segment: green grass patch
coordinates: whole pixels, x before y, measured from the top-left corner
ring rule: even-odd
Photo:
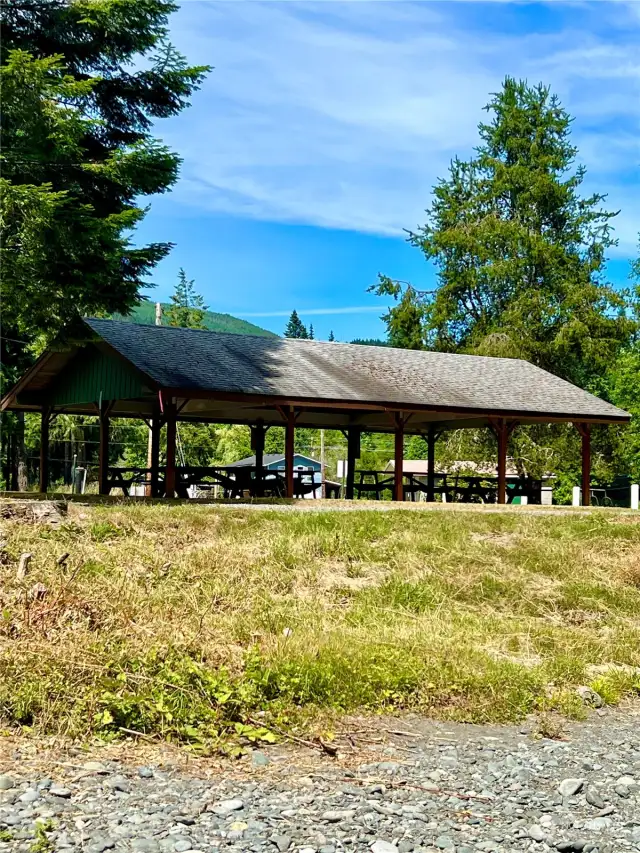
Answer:
[[[197,748],[218,748],[237,736],[257,740],[270,737],[269,722],[291,725],[316,713],[412,709],[440,717],[472,721],[513,721],[531,713],[579,713],[574,687],[588,683],[610,703],[639,691],[640,631],[640,526],[626,513],[538,515],[534,512],[361,511],[345,513],[277,512],[166,504],[110,506],[71,504],[68,521],[57,531],[13,521],[2,522],[7,545],[0,567],[0,716],[2,724],[82,738],[93,735],[111,739],[129,731],[189,743]],[[23,551],[33,554],[27,579],[16,581],[16,562]],[[45,588],[44,594],[31,594],[36,583]]]

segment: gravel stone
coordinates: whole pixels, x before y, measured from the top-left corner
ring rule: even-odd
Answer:
[[[110,776],[104,781],[103,786],[108,789],[125,793],[129,793],[131,789],[130,781],[123,775]]]
[[[93,761],[89,761],[84,764],[83,768],[86,772],[93,773],[99,775],[108,774],[110,770],[105,766],[103,762]]]
[[[157,853],[159,850],[158,842],[153,839],[147,838],[134,838],[131,842],[131,848],[140,853]]]
[[[371,844],[371,849],[372,853],[398,853],[398,848],[393,844],[381,839],[378,839]]]
[[[321,819],[330,823],[337,823],[349,820],[354,816],[355,812],[351,810],[328,810],[322,814]]]
[[[72,791],[68,788],[62,785],[52,784],[48,790],[51,795],[60,798],[67,799],[72,796]]]
[[[604,817],[597,817],[587,821],[583,824],[585,829],[599,831],[610,827],[613,822],[611,818],[606,816]]]
[[[11,776],[7,775],[0,775],[0,791],[6,791],[11,789],[15,787],[15,781]]]
[[[219,815],[224,815],[244,809],[244,801],[240,799],[231,799],[218,802],[212,809],[213,812]]]
[[[601,708],[604,704],[603,698],[594,690],[587,686],[581,686],[576,689],[577,695],[581,698],[585,705],[589,705],[595,708]]]
[[[528,833],[530,838],[537,842],[541,842],[546,839],[547,835],[543,828],[537,825],[534,825],[529,828]]]
[[[55,828],[48,834],[56,853],[294,853],[550,853],[640,853],[640,743],[637,737],[639,717],[636,707],[616,710],[607,707],[602,717],[595,712],[583,723],[567,723],[565,740],[533,739],[527,727],[465,725],[408,717],[399,722],[376,723],[381,727],[413,733],[374,743],[353,733],[353,739],[363,758],[350,750],[337,762],[281,744],[265,750],[266,764],[250,759],[216,766],[215,772],[199,774],[191,765],[161,761],[149,774],[125,761],[104,760],[78,772],[78,764],[55,764],[55,781],[34,773],[30,758],[21,758],[18,750],[2,767],[14,786],[0,788],[0,830],[11,834],[10,853],[27,853],[34,842],[34,821],[52,819]],[[65,798],[55,794],[61,788],[70,792]],[[627,798],[616,793],[616,787],[625,788]]]
[[[253,767],[260,767],[265,766],[271,763],[271,759],[264,753],[259,751],[253,751],[251,755],[251,762]]]
[[[573,796],[581,790],[584,784],[584,779],[572,778],[563,779],[558,788],[559,793],[565,798]]]
[[[603,799],[593,788],[589,788],[586,793],[585,797],[587,802],[595,808],[599,809],[603,809],[605,807],[605,803]]]
[[[110,838],[106,837],[92,841],[87,848],[87,853],[104,853],[104,851],[109,850],[115,847],[116,842]]]
[[[39,799],[40,795],[38,791],[33,788],[28,788],[23,794],[19,796],[18,800],[23,803],[32,803]]]

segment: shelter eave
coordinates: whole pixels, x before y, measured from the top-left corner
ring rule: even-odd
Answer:
[[[253,394],[168,388],[163,390],[164,394],[178,399],[233,403],[253,408],[292,407],[296,409],[316,411],[328,410],[333,411],[339,410],[357,413],[390,413],[399,412],[432,413],[451,417],[459,427],[463,418],[470,421],[479,420],[478,425],[486,425],[486,418],[496,417],[525,422],[579,422],[601,424],[630,423],[631,415],[618,409],[619,415],[606,415],[584,412],[553,412],[503,408],[499,409],[418,404],[414,402],[388,401],[389,402],[341,400],[333,398],[290,397],[278,395]]]
[[[193,392],[183,389],[162,389],[164,399],[176,398],[179,404],[178,420],[187,422],[250,423],[260,420],[269,425],[283,425],[282,411],[293,407],[298,414],[297,425],[302,427],[338,429],[356,425],[365,431],[393,431],[393,413],[402,412],[407,417],[406,428],[407,433],[421,433],[431,424],[437,424],[440,429],[475,428],[485,427],[492,419],[501,418],[522,424],[555,423],[625,424],[630,421],[630,415],[608,416],[571,412],[540,412],[502,409],[498,410],[482,410],[391,402],[350,401],[209,392]],[[149,418],[158,408],[158,394],[152,392],[144,396],[115,402],[112,412],[112,417]],[[15,401],[8,400],[5,408],[27,411],[38,411],[50,406],[45,393],[23,392]],[[53,411],[83,415],[96,415],[95,402],[54,406]]]

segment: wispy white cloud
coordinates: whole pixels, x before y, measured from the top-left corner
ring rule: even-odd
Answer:
[[[632,170],[640,165],[640,16],[635,19],[632,3],[569,3],[555,30],[536,26],[535,4],[514,4],[503,27],[482,27],[477,6],[420,2],[354,3],[231,3],[190,0],[177,16],[177,38],[190,59],[216,65],[190,111],[173,125],[175,136],[169,140],[184,156],[183,176],[175,195],[183,204],[260,219],[294,222],[384,234],[398,234],[422,221],[432,187],[454,155],[468,156],[477,141],[477,124],[483,117],[482,107],[507,73],[549,83],[577,119],[573,131],[588,171],[587,189],[609,192],[611,207],[623,207],[619,228],[623,252],[627,250],[640,221],[640,194]],[[516,27],[513,14],[527,14]]]

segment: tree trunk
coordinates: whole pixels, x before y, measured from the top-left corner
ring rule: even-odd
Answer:
[[[8,486],[9,491],[18,491],[18,477],[17,454],[17,449],[15,427],[8,437],[8,445],[7,449],[8,453],[8,469],[9,471]]]
[[[20,411],[17,416],[16,450],[17,472],[17,491],[28,491],[28,476],[25,443],[25,417],[24,412]]]

